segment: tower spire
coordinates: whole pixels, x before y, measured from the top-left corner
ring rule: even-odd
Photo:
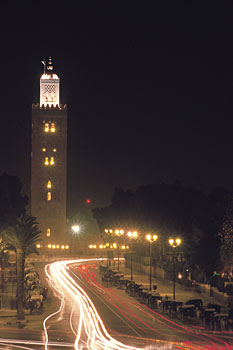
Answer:
[[[47,104],[50,108],[52,105],[55,106],[60,104],[59,99],[59,90],[60,80],[58,76],[54,73],[53,68],[52,60],[51,55],[48,60],[44,59],[40,62],[44,65],[44,72],[41,77],[40,82],[40,106],[44,105],[47,106]]]
[[[46,60],[44,58],[41,62],[44,66],[44,75],[46,72]]]
[[[52,71],[53,70],[52,59],[50,55],[48,62],[47,69],[48,71]]]

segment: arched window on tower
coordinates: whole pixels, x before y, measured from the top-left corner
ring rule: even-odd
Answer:
[[[51,188],[52,186],[50,179],[47,184],[47,188]]]
[[[50,228],[47,228],[46,236],[49,237],[51,235],[51,231]]]
[[[45,123],[44,130],[45,132],[49,132],[49,123]]]
[[[51,126],[50,131],[53,133],[56,131],[55,124],[56,123],[51,123]]]
[[[51,201],[52,195],[51,197],[51,192],[48,192],[47,195],[47,201]]]
[[[51,157],[50,160],[50,165],[54,165],[55,164],[54,159],[54,157]]]
[[[44,163],[45,165],[49,165],[48,157],[45,157],[45,162]]]

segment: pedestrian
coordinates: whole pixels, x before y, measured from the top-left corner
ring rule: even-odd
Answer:
[[[43,311],[43,301],[40,302],[39,310],[42,314]]]
[[[197,308],[196,311],[196,320],[199,324],[200,321],[200,318],[201,312],[199,308]]]
[[[45,300],[47,299],[48,288],[44,287],[42,293],[44,301]]]
[[[28,302],[28,308],[30,309],[30,313],[31,315],[34,309],[34,303],[32,299],[31,301],[31,297]]]

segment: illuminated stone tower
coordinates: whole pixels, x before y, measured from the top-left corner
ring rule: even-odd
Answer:
[[[45,60],[42,62],[44,66],[44,72],[40,79],[40,104],[32,104],[32,142],[31,165],[31,214],[37,218],[42,232],[42,237],[41,248],[45,252],[60,253],[68,250],[66,232],[66,181],[67,159],[67,112],[66,105],[61,105],[59,99],[60,78],[54,72],[51,57],[47,64]]]

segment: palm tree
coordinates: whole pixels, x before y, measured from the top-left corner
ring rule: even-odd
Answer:
[[[17,284],[17,315],[19,320],[25,319],[24,318],[23,304],[24,298],[24,274],[25,256],[33,252],[36,252],[36,244],[40,239],[40,235],[41,231],[39,229],[37,221],[36,223],[36,218],[28,215],[21,215],[17,220],[16,225],[10,228],[6,231],[5,236],[7,242],[16,252],[16,262]]]

